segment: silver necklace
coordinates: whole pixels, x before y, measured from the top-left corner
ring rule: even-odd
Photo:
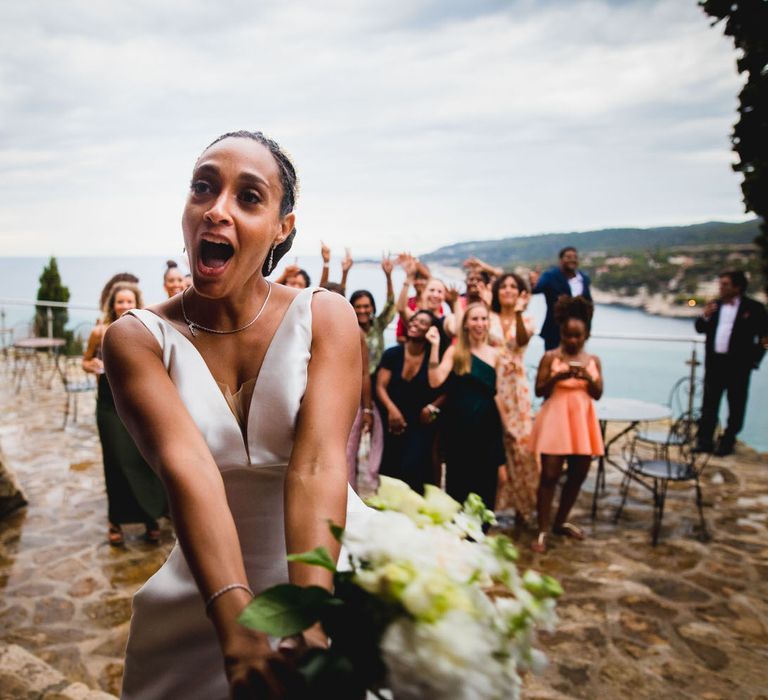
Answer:
[[[255,317],[245,325],[236,329],[230,330],[219,330],[206,327],[189,319],[185,311],[184,298],[187,290],[183,291],[181,297],[181,308],[184,321],[188,325],[191,335],[195,338],[197,329],[210,333],[224,335],[237,333],[247,329],[256,322],[264,310],[269,300],[271,293],[271,283],[266,279],[268,287],[268,292],[262,305]]]

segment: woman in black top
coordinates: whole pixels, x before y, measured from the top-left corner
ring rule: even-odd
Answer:
[[[435,323],[435,317],[428,311],[422,310],[417,312],[409,319],[405,344],[389,348],[383,355],[378,369],[376,391],[386,426],[380,473],[403,480],[415,490],[422,492],[424,483],[434,483],[432,450],[435,434],[435,423],[439,410],[435,403],[439,401],[440,388],[430,388],[428,374],[429,344],[426,339],[427,332]]]

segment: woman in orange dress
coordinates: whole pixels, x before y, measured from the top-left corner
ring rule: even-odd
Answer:
[[[534,331],[533,319],[524,314],[529,298],[529,292],[523,279],[515,273],[503,273],[493,284],[489,334],[489,342],[500,349],[500,362],[497,372],[497,392],[504,431],[504,443],[506,455],[506,471],[500,472],[499,487],[497,493],[496,511],[514,508],[516,524],[520,525],[531,518],[535,509],[539,479],[539,467],[531,444],[532,422],[531,394],[525,370],[524,355]]]
[[[593,400],[599,399],[603,391],[602,371],[599,358],[585,352],[584,347],[588,337],[593,310],[593,304],[582,297],[561,296],[555,306],[555,318],[560,326],[561,340],[559,347],[545,353],[539,365],[536,383],[536,395],[546,399],[535,420],[532,437],[535,454],[540,455],[541,475],[537,497],[538,535],[532,546],[533,551],[541,553],[546,551],[552,504],[556,487],[566,460],[568,464],[567,478],[561,493],[559,506],[551,529],[554,533],[582,540],[585,536],[583,530],[568,522],[568,517],[589,470],[592,458],[603,454],[604,448]]]

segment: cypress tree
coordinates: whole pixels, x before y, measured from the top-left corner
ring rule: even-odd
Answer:
[[[63,285],[55,256],[51,257],[49,263],[44,268],[39,280],[40,285],[37,294],[37,300],[65,302],[69,301],[70,295],[69,288]],[[47,309],[51,308],[53,319],[53,337],[65,337],[65,327],[68,321],[68,309],[59,307],[50,307],[42,305],[36,305],[35,332],[37,336],[48,336]]]

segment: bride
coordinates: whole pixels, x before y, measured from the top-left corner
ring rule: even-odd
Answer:
[[[237,618],[256,592],[281,582],[331,587],[331,573],[322,568],[286,562],[286,553],[304,552],[322,545],[338,558],[339,546],[329,532],[328,521],[349,526],[364,507],[347,485],[345,447],[360,396],[359,332],[353,308],[339,295],[272,285],[265,278],[293,242],[297,180],[293,165],[278,145],[258,131],[223,134],[206,149],[195,164],[181,224],[195,284],[185,292],[149,309],[132,311],[110,326],[104,341],[104,361],[119,413],[146,459],[163,479],[179,541],[166,562],[135,596],[122,695],[125,700],[223,700],[227,698],[281,697],[291,690],[290,658],[296,647],[328,644],[321,628],[310,629],[300,638],[278,642],[238,624]]]

